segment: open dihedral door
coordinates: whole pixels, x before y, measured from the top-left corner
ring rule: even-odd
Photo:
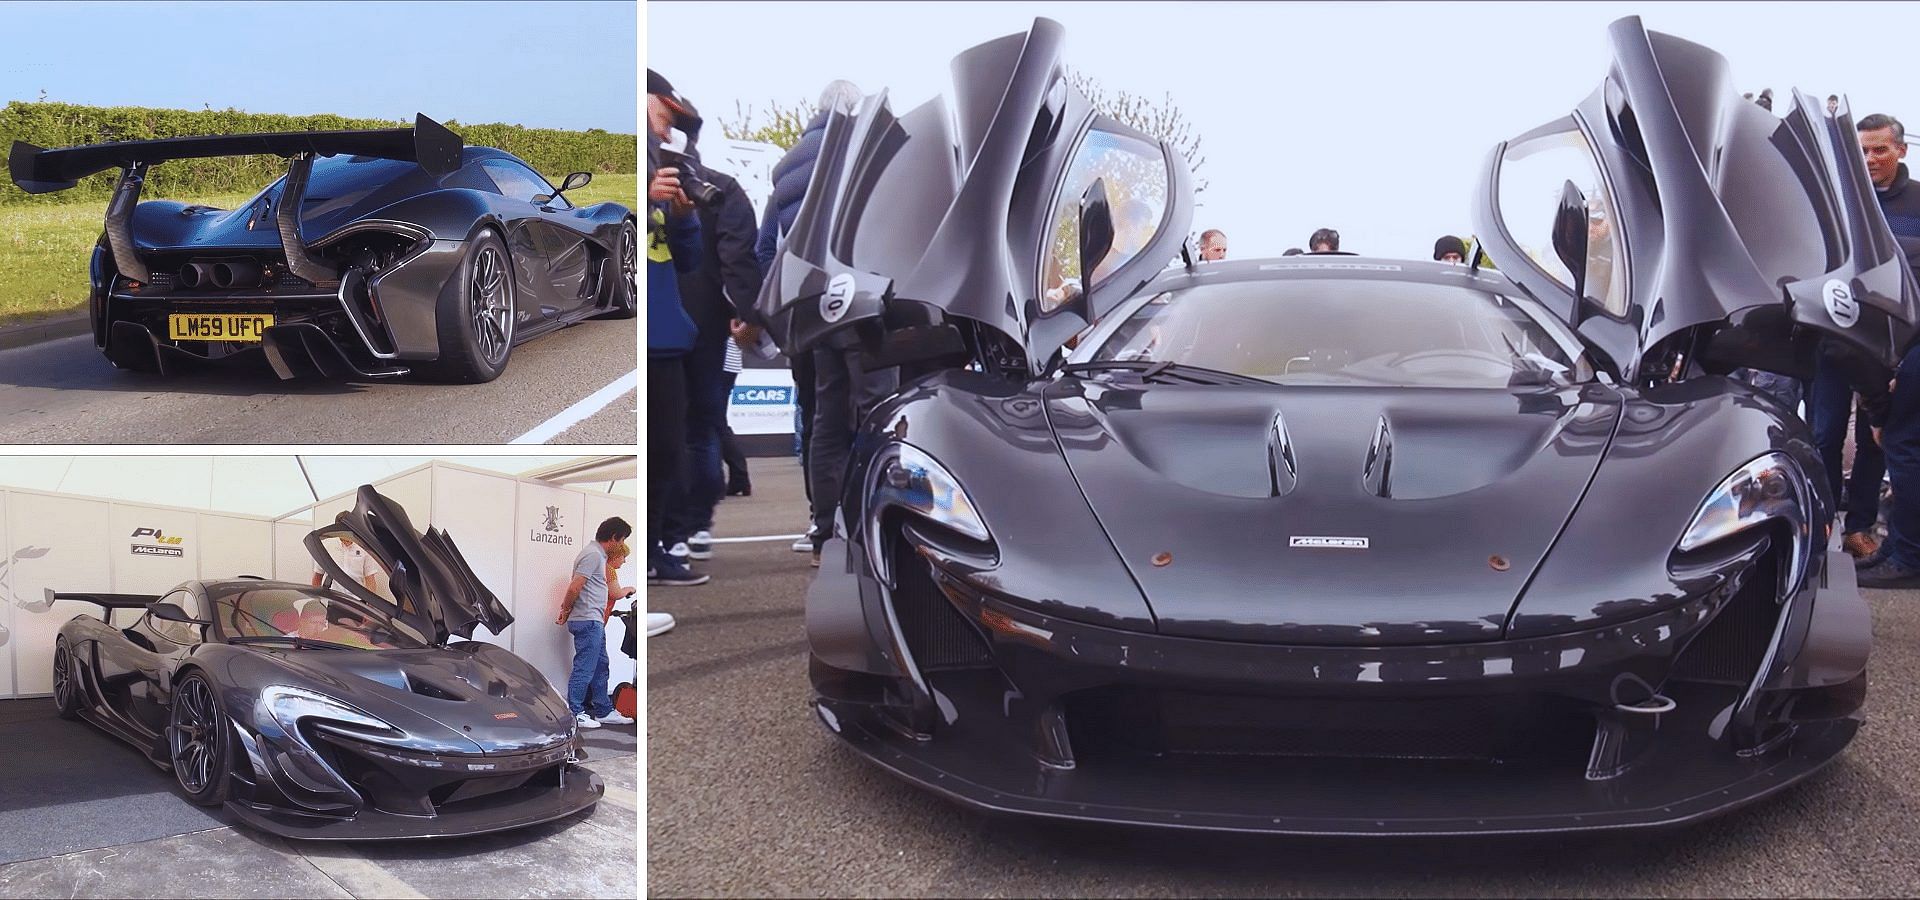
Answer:
[[[1850,114],[1844,104],[1830,117],[1813,98],[1795,91],[1793,108],[1782,118],[1747,100],[1734,88],[1725,58],[1707,47],[1644,29],[1638,17],[1627,17],[1609,27],[1614,62],[1601,86],[1570,114],[1494,148],[1474,206],[1475,228],[1500,270],[1571,324],[1614,372],[1628,382],[1750,367],[1807,377],[1822,346],[1853,361],[1892,367],[1913,337],[1917,298],[1912,273],[1874,197]],[[1587,220],[1585,271],[1577,278],[1562,261],[1554,236],[1557,206],[1568,183],[1583,195]]]
[[[961,318],[996,330],[1021,346],[1028,367],[1037,372],[1065,341],[1144,284],[1178,253],[1192,217],[1192,174],[1186,159],[1171,146],[1099,113],[1069,82],[1059,59],[1064,30],[1052,20],[1036,19],[1031,29],[974,47],[953,59],[953,104],[937,97],[902,116],[894,115],[885,92],[867,97],[857,110],[831,109],[807,194],[756,305],[787,353],[802,352],[829,340],[846,347],[845,331],[885,317],[891,347],[878,348],[881,359],[899,362],[964,346],[950,323]],[[1102,187],[1114,240],[1088,280],[1081,276],[1079,246],[1082,202],[1096,183]]]
[[[477,625],[499,635],[515,618],[473,572],[448,535],[441,529],[430,527],[424,534],[414,529],[404,510],[366,484],[358,489],[355,507],[335,522],[311,531],[303,542],[323,572],[333,579],[335,589],[344,590],[416,631],[422,640],[443,645],[453,636],[470,639]],[[341,545],[343,537],[371,556],[380,569],[370,581],[342,562],[353,549]]]

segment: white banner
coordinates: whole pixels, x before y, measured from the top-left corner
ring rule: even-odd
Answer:
[[[45,600],[46,589],[68,592],[139,592],[140,586],[117,587],[112,574],[117,568],[115,550],[121,555],[131,555],[132,541],[118,540],[106,502],[16,493],[9,500],[7,533],[15,563],[9,579],[14,595],[25,602],[15,608],[12,643],[16,695],[47,695],[52,693],[51,663],[59,626],[79,613],[100,616],[104,611],[90,603],[64,600],[48,605]]]
[[[574,559],[592,538],[594,523],[586,521],[584,497],[579,491],[518,482],[516,511],[513,520],[515,575],[514,591],[517,622],[514,632],[514,652],[544,673],[564,697],[572,659],[572,636],[566,627],[554,623],[571,576]]]
[[[740,373],[728,405],[728,424],[735,434],[793,434],[797,404],[791,369],[763,369],[747,368]]]

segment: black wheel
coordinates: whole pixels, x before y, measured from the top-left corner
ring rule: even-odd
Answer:
[[[612,293],[606,318],[621,319],[631,319],[637,315],[637,300],[639,293],[637,282],[638,264],[638,244],[636,227],[632,219],[623,223],[616,245],[615,277],[609,288]]]
[[[226,800],[229,791],[230,751],[231,743],[227,718],[221,713],[211,683],[197,672],[188,675],[176,683],[172,700],[167,738],[169,756],[176,779],[190,801],[203,806],[218,805]]]
[[[52,666],[54,697],[58,715],[62,718],[71,719],[78,717],[81,707],[81,693],[79,675],[76,662],[66,639],[61,638],[57,640]]]
[[[515,286],[510,255],[506,243],[490,229],[479,233],[470,243],[460,276],[462,288],[452,297],[444,298],[437,315],[441,357],[427,371],[445,380],[476,383],[492,381],[505,370],[510,355],[516,319]]]

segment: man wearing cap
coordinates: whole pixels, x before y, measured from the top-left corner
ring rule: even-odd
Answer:
[[[1336,230],[1329,228],[1321,228],[1312,233],[1309,240],[1309,254],[1340,253],[1340,235]]]
[[[676,168],[655,166],[655,148],[670,139],[673,128],[690,109],[663,76],[648,70],[648,247],[647,328],[649,369],[648,392],[648,544],[649,584],[679,586],[703,584],[709,578],[692,573],[687,564],[670,556],[663,544],[665,499],[686,477],[686,447],[687,389],[684,360],[697,339],[697,329],[681,303],[678,275],[698,268],[703,247],[699,220],[692,204],[680,187]]]
[[[1436,240],[1433,251],[1433,259],[1437,261],[1463,265],[1466,261],[1467,249],[1465,243],[1461,238],[1451,235],[1444,235]]]

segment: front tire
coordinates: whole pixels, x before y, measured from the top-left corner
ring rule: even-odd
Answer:
[[[79,716],[82,705],[81,701],[80,676],[76,659],[66,638],[58,638],[53,661],[54,700],[58,716],[64,719],[74,719]]]
[[[427,371],[442,380],[471,383],[490,382],[504,372],[510,356],[516,324],[515,284],[510,254],[506,243],[492,230],[483,230],[472,240],[462,264],[459,291],[453,302],[442,302],[437,314],[440,357]]]
[[[611,292],[609,311],[604,317],[614,319],[633,319],[637,314],[637,300],[639,293],[637,281],[638,267],[638,248],[637,229],[633,220],[627,220],[623,224],[617,240],[614,261],[616,278],[609,288]]]
[[[170,710],[170,722],[166,733],[169,756],[176,779],[189,801],[201,806],[215,806],[224,802],[230,794],[231,744],[228,719],[220,710],[216,694],[207,678],[195,671],[176,683]]]

